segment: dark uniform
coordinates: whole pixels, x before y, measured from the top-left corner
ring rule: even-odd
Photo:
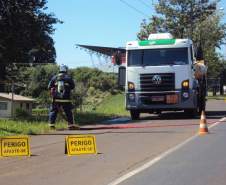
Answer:
[[[57,116],[57,114],[58,112],[63,110],[65,113],[68,124],[69,129],[71,128],[75,128],[73,115],[72,110],[72,105],[70,97],[71,93],[71,90],[75,88],[75,85],[73,79],[68,75],[67,75],[65,71],[63,71],[53,77],[49,83],[48,88],[51,92],[52,99],[52,103],[50,108],[49,117],[50,127],[55,128],[55,123]]]

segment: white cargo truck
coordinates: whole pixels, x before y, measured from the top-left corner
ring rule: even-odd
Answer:
[[[128,42],[126,46],[126,62],[125,66],[126,76],[125,81],[126,103],[126,109],[130,111],[131,117],[133,119],[139,119],[141,113],[161,113],[161,111],[171,111],[184,110],[185,113],[192,114],[196,113],[200,109],[199,96],[199,87],[198,82],[195,78],[194,73],[194,66],[195,60],[193,46],[193,42],[189,39],[174,39],[170,33],[161,33],[159,34],[151,34],[147,40],[135,41]]]

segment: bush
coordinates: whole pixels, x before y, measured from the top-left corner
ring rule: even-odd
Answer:
[[[45,108],[41,108],[43,109],[39,108],[37,109],[33,109],[32,112],[33,115],[36,116],[48,115],[49,110]]]
[[[91,95],[92,96],[96,94],[96,89],[94,87],[90,87],[88,90],[88,95]]]
[[[26,119],[31,117],[27,111],[26,113],[26,111],[19,108],[17,109],[16,109],[15,113],[15,117],[18,118],[22,119]]]
[[[80,108],[81,111],[88,110],[95,110],[98,105],[102,102],[104,98],[110,94],[115,94],[118,92],[117,85],[117,81],[116,74],[112,73],[108,73],[101,71],[97,69],[85,67],[82,67],[71,70],[71,72],[76,82],[76,86],[75,91],[72,92],[72,98],[75,102],[75,106],[76,108]]]

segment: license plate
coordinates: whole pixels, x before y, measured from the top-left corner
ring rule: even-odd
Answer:
[[[153,102],[160,102],[164,101],[165,97],[164,99],[164,96],[152,96],[151,99]]]
[[[166,103],[169,104],[177,104],[178,102],[178,95],[167,95],[166,98]]]

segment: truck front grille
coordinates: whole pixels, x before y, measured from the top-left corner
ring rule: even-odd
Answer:
[[[141,91],[145,92],[152,91],[171,91],[175,90],[175,74],[173,73],[157,73],[153,74],[140,74],[140,83]],[[156,82],[155,78],[159,79],[160,78],[161,80],[157,82]]]

